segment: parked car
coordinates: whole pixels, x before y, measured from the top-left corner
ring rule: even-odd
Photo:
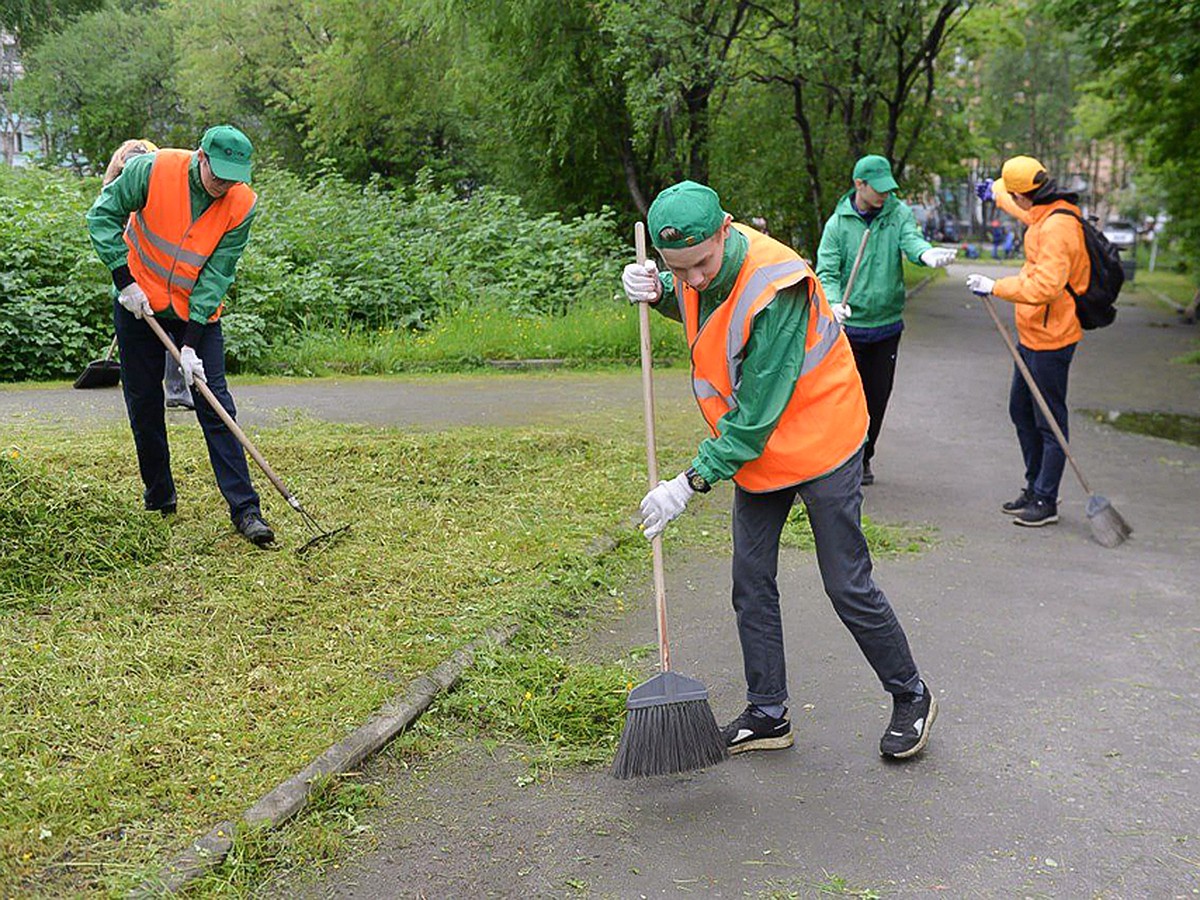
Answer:
[[[1120,250],[1126,250],[1134,247],[1137,237],[1137,228],[1134,223],[1123,220],[1109,220],[1102,230],[1103,234],[1113,246]]]

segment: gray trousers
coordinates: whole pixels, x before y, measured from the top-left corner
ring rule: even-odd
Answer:
[[[788,698],[784,647],[777,581],[779,545],[782,530],[797,495],[803,500],[814,535],[817,559],[826,594],[885,688],[891,694],[913,692],[921,681],[903,630],[888,601],[872,579],[872,563],[860,523],[862,450],[828,476],[774,492],[753,494],[735,486],[732,530],[733,534],[732,597],[743,655],[748,702],[763,705],[781,704]]]

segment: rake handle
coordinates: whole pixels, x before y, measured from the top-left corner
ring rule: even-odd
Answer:
[[[297,510],[301,508],[299,503],[248,437],[211,391],[205,382],[195,378],[191,386],[198,391],[247,452],[286,501]],[[153,316],[144,316],[142,321],[146,322],[171,356],[182,366],[180,351]]]
[[[652,376],[652,347],[648,303],[638,302],[641,366],[648,477],[649,489],[655,488],[659,481],[657,464],[654,413],[654,396]],[[651,539],[657,627],[661,669],[664,673],[670,670],[664,567],[661,534]],[[635,243],[637,262],[644,265],[647,258],[646,238],[644,224],[640,221],[635,224]]]
[[[978,294],[982,299],[984,305],[996,326],[1014,361],[1044,417],[1064,452],[1085,492],[1090,496],[1092,492],[1084,475],[1071,452],[1067,441],[1026,364],[1020,355],[1008,330],[1000,320],[990,296]]]

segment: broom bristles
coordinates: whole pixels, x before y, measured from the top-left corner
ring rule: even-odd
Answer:
[[[725,742],[707,700],[666,703],[629,709],[612,769],[612,774],[619,779],[680,773],[711,766],[728,758]]]
[[[1094,494],[1088,501],[1087,512],[1094,539],[1103,546],[1110,549],[1119,546],[1133,533],[1132,528],[1106,498]]]

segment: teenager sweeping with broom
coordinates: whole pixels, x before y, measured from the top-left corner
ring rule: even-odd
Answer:
[[[626,265],[622,283],[630,302],[647,303],[684,325],[691,351],[694,392],[710,431],[687,470],[652,489],[641,503],[645,536],[651,540],[684,510],[691,497],[725,478],[734,480],[732,594],[747,683],[748,707],[722,730],[729,753],[783,748],[792,744],[777,573],[780,534],[797,496],[807,507],[825,591],[893,700],[893,716],[880,741],[880,753],[893,758],[915,757],[926,745],[937,711],[936,699],[922,680],[903,630],[885,596],[872,580],[872,563],[860,523],[863,445],[867,432],[867,408],[852,352],[811,269],[792,249],[742,224],[734,224],[712,188],[686,180],[659,193],[647,215],[650,238],[670,271],[659,274],[654,261]]]
[[[967,276],[967,287],[978,294],[994,296],[1014,304],[1020,355],[1064,436],[1070,437],[1066,401],[1069,371],[1082,331],[1071,286],[1087,287],[1091,270],[1075,194],[1061,190],[1039,161],[1029,156],[1016,156],[1003,163],[1001,179],[980,182],[976,189],[981,201],[994,200],[996,205],[1026,225],[1024,266],[1017,275],[995,280],[977,272]],[[1020,495],[1000,507],[1018,526],[1041,527],[1058,522],[1058,494],[1067,456],[1019,370],[1014,370],[1010,388],[1009,413],[1017,434],[1025,469],[1025,483]]]

